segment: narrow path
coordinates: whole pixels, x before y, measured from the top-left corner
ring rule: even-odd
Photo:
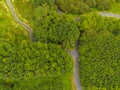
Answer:
[[[78,63],[79,56],[78,47],[79,45],[77,40],[76,44],[76,48],[73,50],[69,50],[68,53],[73,57],[74,63],[74,81],[76,89],[77,90],[82,90],[82,87],[80,83],[79,74],[79,61]]]
[[[12,14],[17,23],[18,23],[26,29],[29,34],[29,36],[32,42],[33,41],[34,43],[35,39],[33,37],[32,30],[29,26],[20,20],[16,14],[15,10],[14,9],[10,0],[6,0],[8,6],[10,10],[10,11]]]
[[[76,90],[82,90],[82,88],[80,84],[79,73],[79,61],[78,63],[79,55],[78,48],[79,44],[77,40],[76,44],[76,48],[73,50],[67,50],[67,51],[72,57],[74,61],[74,67],[73,71],[74,77],[74,81]],[[62,13],[62,12],[59,8],[57,11],[60,16]],[[77,20],[77,19],[76,18],[76,20]]]
[[[102,12],[98,13],[99,15],[105,17],[109,17],[120,18],[120,15],[108,12]]]

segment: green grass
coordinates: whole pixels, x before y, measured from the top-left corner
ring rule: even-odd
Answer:
[[[11,41],[15,42],[16,41],[29,40],[28,34],[26,30],[20,25],[16,22],[10,12],[8,6],[7,8],[6,0],[1,0],[0,3],[0,9],[1,7],[0,12],[0,41],[6,41],[11,42]]]
[[[109,11],[117,14],[120,14],[120,3],[114,3]]]
[[[31,14],[33,14],[34,9],[31,4],[29,0],[28,1],[14,0],[14,2],[12,2],[12,3],[17,14],[20,19],[21,20],[25,22],[26,23],[31,26],[32,24],[31,17],[32,19]],[[21,5],[22,5],[22,6],[21,7]]]

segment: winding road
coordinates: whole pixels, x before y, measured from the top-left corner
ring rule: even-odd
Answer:
[[[74,79],[75,85],[77,90],[82,90],[82,87],[80,83],[79,74],[79,64],[78,60],[79,58],[78,45],[79,45],[77,41],[76,46],[77,47],[73,50],[68,50],[68,53],[73,57],[74,63]],[[16,14],[15,10],[14,9],[10,0],[6,0],[8,6],[13,16],[17,23],[18,23],[26,29],[29,34],[31,40],[34,42],[35,40],[33,37],[32,30],[29,26],[20,20]],[[105,17],[109,17],[120,18],[120,15],[112,13],[105,12],[101,12],[97,14],[100,14],[98,15]],[[61,11],[57,12],[60,14],[61,14]]]
[[[79,74],[79,61],[78,63],[79,55],[78,48],[79,44],[77,40],[76,44],[76,48],[73,50],[68,50],[68,52],[72,57],[74,61],[74,82],[75,84],[76,90],[82,90],[82,87],[80,83]]]
[[[6,0],[8,6],[10,10],[10,11],[12,14],[17,23],[18,23],[26,29],[28,33],[31,40],[31,41],[35,42],[35,40],[32,33],[32,29],[26,24],[20,20],[16,14],[15,9],[14,9],[10,0]]]

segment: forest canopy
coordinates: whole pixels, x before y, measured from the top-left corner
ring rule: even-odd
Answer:
[[[63,48],[67,49],[71,49],[75,47],[75,43],[76,41],[79,37],[79,33],[80,33],[76,24],[75,20],[70,18],[65,15],[64,14],[60,15],[55,11],[54,10],[49,8],[49,6],[43,5],[44,6],[39,6],[35,11],[33,18],[33,22],[34,24],[33,28],[34,28],[33,34],[36,40],[41,42],[48,43],[52,43],[61,45]],[[43,10],[44,8],[44,12]]]
[[[80,56],[79,60],[80,66],[79,68],[80,78],[81,83],[84,89],[90,88],[92,90],[94,88],[102,90],[104,89],[111,90],[115,90],[115,89],[119,90],[120,89],[119,85],[120,87],[119,79],[120,81],[119,74],[120,73],[119,68],[120,64],[119,59],[120,59],[119,55],[120,49],[119,47],[120,43],[119,44],[120,36],[120,26],[118,25],[120,22],[120,20],[119,19],[111,18],[107,18],[98,16],[95,14],[90,14],[89,17],[86,15],[82,16],[81,24],[81,28],[85,30],[84,31],[79,41],[80,41],[79,50]]]
[[[46,82],[46,80],[51,83],[48,83],[48,86],[42,88],[48,88],[45,90],[49,90],[51,88],[55,88],[54,85],[51,84],[53,83],[54,83],[59,85],[55,87],[58,88],[60,88],[59,83],[61,83],[61,85],[64,81],[66,85],[67,82],[69,82],[69,78],[72,72],[71,71],[73,67],[73,65],[72,58],[64,51],[58,46],[51,44],[43,44],[39,42],[33,43],[29,43],[25,41],[24,40],[21,44],[15,45],[17,44],[1,43],[0,46],[1,50],[0,55],[0,69],[0,87],[4,88],[6,90],[12,88],[12,90],[16,90],[17,88],[21,88],[25,87],[27,89],[25,90],[29,90],[28,86],[29,87],[32,89],[32,88],[36,90],[36,89],[42,87],[38,84],[41,84],[45,86],[43,82]],[[69,90],[70,86],[67,86],[61,88],[65,88],[66,87],[66,90]],[[44,78],[50,78],[43,81],[42,82],[40,81],[45,79]],[[63,78],[66,78],[66,80],[62,80]],[[60,82],[59,79],[61,79],[61,80]],[[31,81],[28,83],[26,82]],[[56,78],[59,77],[58,79]],[[51,86],[49,85],[53,85]],[[34,82],[36,83],[33,83]]]
[[[0,90],[76,90],[76,85],[74,80],[76,80],[74,76],[76,67],[75,69],[73,66],[78,67],[79,72],[78,83],[80,78],[80,82],[82,90],[120,90],[120,76],[119,78],[120,70],[119,71],[120,63],[120,59],[119,55],[120,50],[119,45],[120,47],[120,19],[118,18],[120,13],[119,6],[120,8],[120,0],[10,0],[16,13],[12,14],[8,5],[5,0],[1,0],[0,3],[0,43]],[[100,13],[107,13],[106,17],[100,15]],[[77,60],[74,62],[73,60],[78,59],[78,63]],[[76,63],[77,63],[80,66],[76,66]],[[32,38],[35,40],[31,41],[31,39]],[[78,54],[78,57],[74,55]],[[27,29],[25,28],[27,24]],[[15,20],[17,16],[17,20]]]

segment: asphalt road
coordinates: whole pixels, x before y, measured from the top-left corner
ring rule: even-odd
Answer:
[[[79,45],[77,40],[76,44],[76,48],[73,50],[68,50],[68,52],[72,57],[74,61],[74,81],[76,88],[76,90],[82,90],[82,87],[80,83],[79,74],[79,64],[78,60],[79,58],[78,45]]]

